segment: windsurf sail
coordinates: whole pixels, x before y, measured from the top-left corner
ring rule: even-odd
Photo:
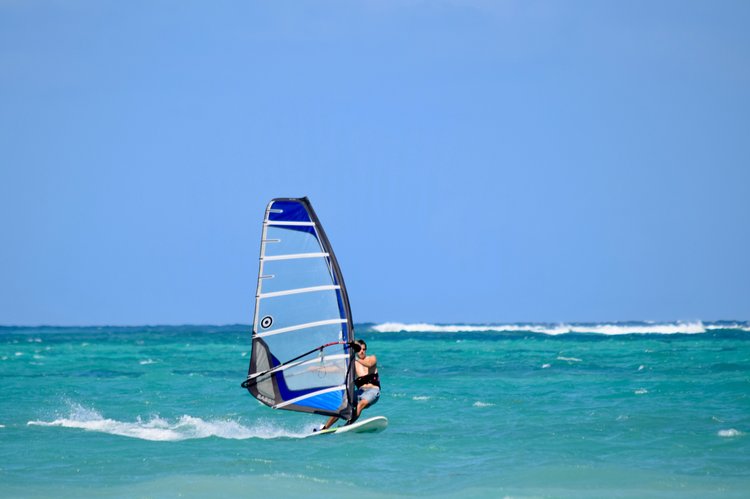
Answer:
[[[274,408],[328,415],[351,419],[356,405],[354,381],[354,352],[350,345],[354,338],[353,322],[343,277],[329,241],[317,216],[307,198],[277,198],[267,205],[263,224],[252,338],[252,351],[247,379],[241,384],[259,401]]]

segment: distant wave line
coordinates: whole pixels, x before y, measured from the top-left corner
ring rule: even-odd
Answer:
[[[701,320],[691,322],[657,323],[634,323],[630,324],[620,323],[584,324],[506,324],[488,325],[466,324],[449,324],[411,323],[388,322],[371,326],[376,332],[434,332],[447,333],[470,332],[488,332],[533,333],[550,335],[573,334],[577,333],[584,334],[622,335],[631,334],[699,334],[722,329],[732,329],[750,332],[750,327],[746,324],[735,323],[731,324],[704,324]]]

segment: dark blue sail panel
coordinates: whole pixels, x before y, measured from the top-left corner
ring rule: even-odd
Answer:
[[[306,399],[298,404],[314,409],[329,411],[337,411],[341,405],[341,401],[345,398],[344,390],[339,390],[332,392],[322,393]]]
[[[244,384],[254,396],[270,407],[351,418],[355,402],[354,387],[353,352],[347,343],[354,340],[350,309],[342,275],[329,241],[307,198],[295,199],[274,199],[268,206],[264,220],[253,327],[253,345],[248,380]]]
[[[268,214],[268,220],[273,221],[286,221],[309,222],[311,221],[309,214],[302,203],[291,200],[280,200],[278,201],[273,201]]]

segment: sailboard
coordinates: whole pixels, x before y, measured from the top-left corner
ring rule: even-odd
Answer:
[[[331,434],[354,433],[376,433],[385,430],[388,424],[388,420],[383,416],[376,416],[371,418],[360,420],[352,424],[335,427],[317,431],[308,436]]]
[[[349,302],[342,274],[328,238],[308,198],[276,198],[267,205],[263,223],[252,337],[252,350],[247,379],[241,384],[259,401],[273,408],[339,417],[351,421],[356,409],[355,367],[355,353],[350,344],[355,338]]]

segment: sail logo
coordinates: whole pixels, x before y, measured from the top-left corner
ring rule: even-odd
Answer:
[[[270,316],[266,316],[264,317],[263,317],[260,323],[261,327],[264,329],[268,329],[273,323],[273,318]]]
[[[274,402],[274,400],[260,393],[259,393],[254,396],[262,401],[263,401],[269,405],[273,406]]]

